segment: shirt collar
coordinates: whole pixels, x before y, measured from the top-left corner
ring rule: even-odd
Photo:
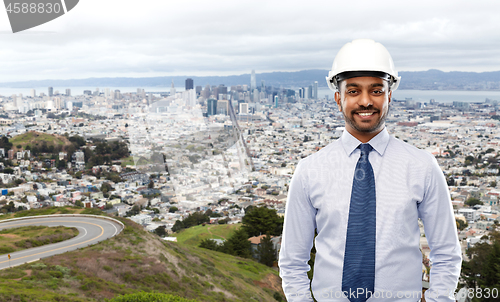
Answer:
[[[390,137],[386,128],[385,128],[368,142],[373,148],[378,153],[379,153],[382,157],[389,142]],[[345,129],[341,137],[341,142],[344,149],[347,155],[350,156],[354,151],[354,150],[362,143]]]

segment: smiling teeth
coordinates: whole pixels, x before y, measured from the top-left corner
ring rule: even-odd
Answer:
[[[369,116],[373,114],[374,113],[357,113],[361,116]]]

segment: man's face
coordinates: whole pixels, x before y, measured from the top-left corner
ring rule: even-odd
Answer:
[[[392,92],[389,90],[387,81],[381,79],[376,77],[356,77],[342,81],[340,88],[340,92],[335,92],[335,100],[344,116],[346,123],[346,129],[354,136],[362,141],[361,137],[370,139],[380,132],[384,127]]]

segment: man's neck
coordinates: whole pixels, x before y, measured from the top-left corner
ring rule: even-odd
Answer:
[[[346,126],[346,131],[348,131],[351,135],[357,139],[362,143],[366,143],[370,141],[370,140],[381,132],[384,128],[383,126],[380,130],[379,130],[372,132],[359,132],[351,128]]]

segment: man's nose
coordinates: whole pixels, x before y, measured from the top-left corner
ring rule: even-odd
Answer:
[[[373,105],[373,103],[369,94],[369,92],[365,91],[363,91],[360,96],[358,100],[358,105],[364,107],[368,107],[371,105]]]

